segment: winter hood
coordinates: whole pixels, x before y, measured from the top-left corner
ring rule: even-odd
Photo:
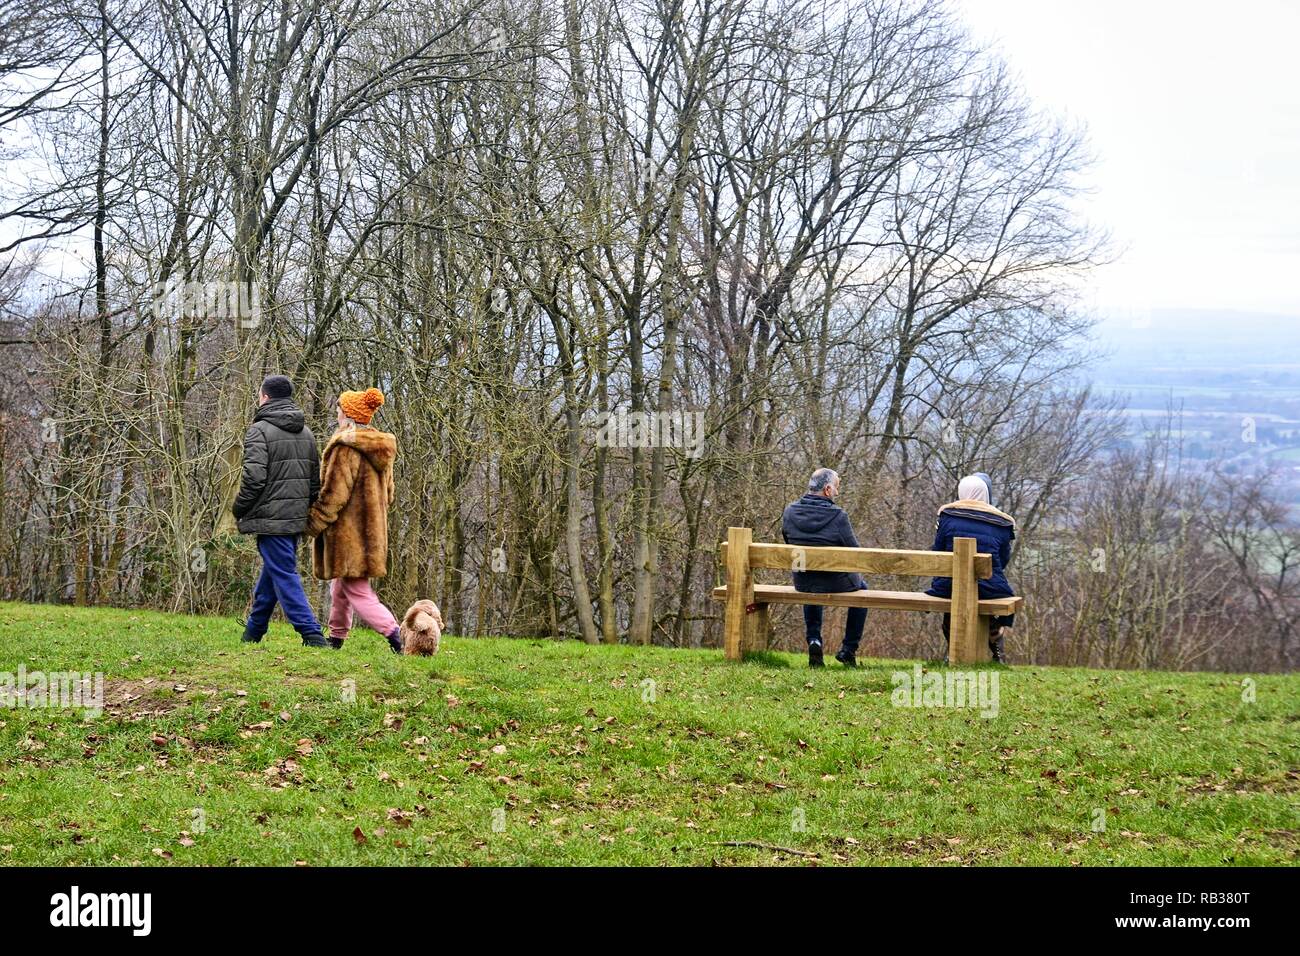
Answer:
[[[941,516],[946,513],[982,520],[992,524],[1015,528],[1015,519],[1011,516],[985,502],[973,499],[959,499],[941,507],[938,512]]]
[[[305,417],[303,411],[299,408],[289,399],[273,399],[260,406],[254,416],[254,422],[265,421],[284,431],[291,433],[297,433],[302,431],[305,425]]]
[[[397,453],[397,442],[394,435],[371,428],[347,427],[338,430],[331,436],[326,445],[323,457],[327,457],[336,445],[345,445],[354,449],[362,454],[378,472],[383,472],[391,468]]]
[[[807,493],[786,508],[785,517],[792,529],[803,535],[816,535],[844,514],[843,509],[824,496],[812,493]]]

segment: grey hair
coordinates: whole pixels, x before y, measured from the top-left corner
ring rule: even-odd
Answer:
[[[809,492],[819,492],[838,481],[839,477],[838,473],[831,469],[822,467],[815,470],[812,474],[808,483],[808,488]]]

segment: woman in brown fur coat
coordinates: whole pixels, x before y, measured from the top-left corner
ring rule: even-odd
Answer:
[[[340,649],[351,628],[354,612],[365,625],[384,635],[393,651],[401,653],[400,626],[392,613],[377,597],[368,579],[386,576],[387,538],[387,514],[394,497],[393,466],[397,451],[396,437],[370,426],[371,419],[385,398],[376,387],[363,392],[343,391],[338,402],[338,427],[325,446],[321,462],[321,490],[309,513],[306,533],[313,538],[313,572],[317,578],[330,581],[329,645]]]

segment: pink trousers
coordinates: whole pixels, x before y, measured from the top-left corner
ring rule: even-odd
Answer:
[[[354,612],[366,626],[386,637],[398,628],[398,623],[391,611],[380,601],[366,578],[335,578],[330,583],[331,604],[328,622],[331,637],[341,640],[346,639],[352,625]]]

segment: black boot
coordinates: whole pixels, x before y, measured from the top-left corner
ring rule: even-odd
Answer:
[[[992,654],[992,659],[994,663],[1005,665],[1006,661],[1004,650],[1004,637],[1000,634],[997,638],[989,642],[989,647]]]
[[[823,651],[822,645],[819,641],[810,643],[808,647],[809,667],[814,668],[819,668],[824,667]]]
[[[395,653],[400,655],[403,651],[403,646],[400,634],[400,628],[395,628],[392,632],[386,636],[390,649]]]
[[[329,645],[332,649],[341,650],[344,643],[344,639],[331,636],[327,638],[327,640]]]
[[[842,647],[835,653],[835,659],[846,667],[853,668],[857,666],[854,652]]]
[[[262,635],[254,635],[246,629],[241,638],[241,642],[248,643],[259,643],[262,639]]]
[[[321,632],[313,632],[302,636],[302,643],[304,647],[325,648],[330,646]]]

